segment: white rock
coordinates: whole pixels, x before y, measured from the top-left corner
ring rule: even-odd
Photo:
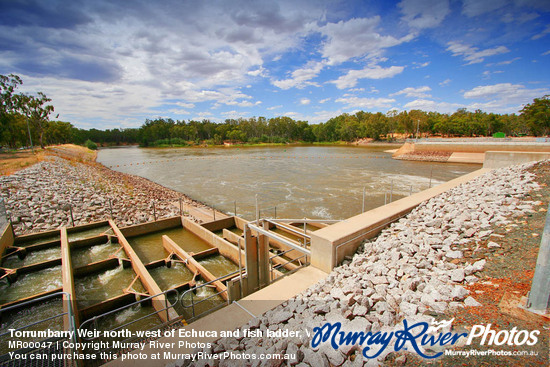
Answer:
[[[464,300],[464,302],[465,306],[472,307],[477,307],[482,306],[482,304],[476,301],[473,297],[469,296]]]

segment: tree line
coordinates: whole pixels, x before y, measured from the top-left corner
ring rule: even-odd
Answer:
[[[451,114],[415,110],[398,112],[393,110],[385,114],[360,111],[353,114],[344,113],[318,125],[284,116],[270,118],[260,117],[229,119],[219,123],[208,120],[175,120],[167,118],[148,119],[138,128],[100,130],[75,128],[70,122],[50,120],[49,116],[55,111],[50,99],[40,92],[33,96],[15,92],[22,81],[17,75],[11,74],[7,76],[0,75],[0,146],[12,148],[28,146],[31,140],[42,145],[70,143],[81,144],[92,142],[104,145],[139,144],[143,146],[181,146],[193,144],[205,144],[220,145],[225,142],[244,143],[336,142],[341,141],[351,142],[363,138],[392,140],[397,136],[417,137],[438,135],[467,137],[478,136],[491,136],[499,131],[509,136],[521,136],[528,135],[541,136],[550,134],[550,96],[539,97],[523,108],[519,115],[487,113],[480,110],[472,112],[462,108]]]

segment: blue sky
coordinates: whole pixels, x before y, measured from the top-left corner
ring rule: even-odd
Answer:
[[[238,0],[194,1],[66,1],[0,0],[0,74],[16,73],[24,79],[23,92],[43,91],[50,97],[60,118],[82,128],[123,128],[140,126],[146,118],[165,117],[182,120],[207,118],[216,121],[235,118],[288,116],[313,123],[323,122],[344,112],[353,113],[359,110],[381,112],[421,109],[426,111],[453,112],[460,108],[500,113],[515,113],[534,99],[550,93],[550,0],[453,0],[353,1],[244,1]]]

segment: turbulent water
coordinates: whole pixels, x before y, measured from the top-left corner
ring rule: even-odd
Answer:
[[[236,201],[237,214],[249,219],[255,218],[256,194],[261,216],[276,216],[282,218],[303,218],[342,219],[361,213],[363,203],[363,189],[366,193],[365,210],[371,209],[384,204],[385,200],[394,200],[425,189],[433,186],[478,169],[479,165],[403,161],[391,159],[391,154],[380,147],[294,146],[290,147],[148,149],[133,147],[101,149],[97,160],[112,169],[141,176],[173,189],[226,212],[233,213]]]

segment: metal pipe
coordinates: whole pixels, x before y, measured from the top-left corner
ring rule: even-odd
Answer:
[[[259,223],[259,218],[260,214],[259,213],[258,198],[258,194],[256,194],[255,197],[256,214],[256,223]]]
[[[303,222],[312,223],[334,223],[341,222],[341,220],[336,220],[316,219],[310,219],[306,218],[300,219],[285,219],[281,218],[276,220],[278,221],[276,222],[285,223],[305,223]]]
[[[366,190],[366,186],[363,187],[362,208],[362,213],[364,213],[365,209],[365,198]]]
[[[389,200],[390,204],[392,202],[393,190],[393,178],[391,181],[390,199]]]
[[[286,245],[299,251],[306,254],[310,255],[311,251],[306,249],[291,242],[271,232],[258,227],[249,223],[248,226],[251,229],[259,233],[271,238],[279,241]]]
[[[154,218],[155,222],[157,220],[156,211],[155,203],[153,200],[153,210]]]
[[[237,243],[238,251],[239,269],[239,275],[240,293],[240,298],[243,298],[243,287],[242,274],[243,276],[242,267],[242,258],[241,260],[242,254],[242,250],[239,241]]]
[[[535,271],[532,282],[531,289],[529,293],[527,306],[529,311],[540,313],[547,313],[550,306],[550,217],[547,212],[546,220],[538,255]],[[548,208],[550,211],[550,203]]]

